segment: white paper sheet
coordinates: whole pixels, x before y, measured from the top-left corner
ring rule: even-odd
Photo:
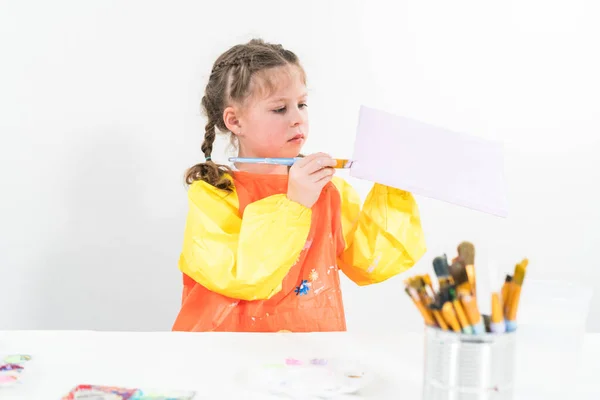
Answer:
[[[350,172],[351,176],[409,191],[416,194],[440,200],[479,211],[503,217],[508,216],[508,206],[504,173],[504,153],[502,144],[455,132],[378,110],[362,106],[360,110],[360,115],[354,150],[353,162]]]

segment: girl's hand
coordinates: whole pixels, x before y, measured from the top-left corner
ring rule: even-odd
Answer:
[[[331,180],[335,172],[334,166],[336,165],[336,161],[329,155],[322,153],[315,153],[307,156],[298,161],[290,168],[288,184],[287,197],[291,200],[303,205],[310,209],[318,199],[324,186]]]

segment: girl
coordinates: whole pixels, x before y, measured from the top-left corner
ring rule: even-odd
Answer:
[[[260,164],[218,165],[211,158],[216,129],[231,135],[240,157],[297,157],[309,134],[305,73],[295,54],[279,45],[252,40],[246,44],[235,46],[216,59],[201,103],[208,119],[202,148],[206,161],[189,169],[187,175],[189,207],[179,268],[183,274],[183,292],[182,305],[173,327],[175,331],[243,331],[247,332],[308,331],[345,331],[346,327],[338,269],[359,285],[381,282],[410,268],[426,251],[417,204],[410,193],[378,184],[370,192],[361,211],[359,196],[349,184],[333,175],[335,162],[330,156],[320,153],[307,156],[291,167]]]

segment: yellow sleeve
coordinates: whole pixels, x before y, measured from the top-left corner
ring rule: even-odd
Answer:
[[[361,286],[384,281],[411,268],[425,254],[426,248],[418,207],[411,193],[379,184],[375,184],[368,195],[361,211],[360,198],[352,186],[342,179],[335,176],[333,181],[341,195],[342,203],[342,226],[345,242],[345,250],[339,258],[340,269],[352,280]]]
[[[311,209],[289,200],[285,194],[271,196],[250,204],[244,210],[243,219],[239,214],[239,201],[236,193],[225,193],[202,181],[196,181],[190,187],[188,193],[189,207],[184,236],[183,248],[179,263],[179,270],[210,290],[232,298],[247,300],[268,299],[281,290],[282,281],[296,261],[307,239],[311,223]]]

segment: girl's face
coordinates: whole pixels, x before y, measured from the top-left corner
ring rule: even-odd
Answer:
[[[265,91],[257,90],[245,103],[241,108],[229,107],[225,110],[224,117],[226,124],[239,140],[239,157],[297,157],[309,135],[309,126],[307,106],[307,94],[301,71],[296,66],[286,66],[267,71],[270,80],[273,84],[273,90]]]

